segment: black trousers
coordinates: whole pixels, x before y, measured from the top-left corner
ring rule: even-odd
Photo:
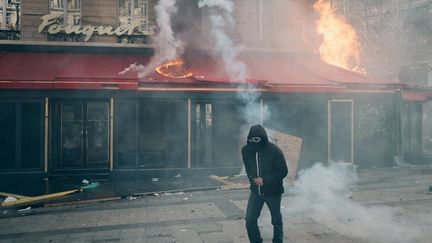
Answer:
[[[273,226],[273,242],[278,243],[283,242],[283,224],[281,210],[281,200],[282,196],[280,195],[269,197],[262,197],[257,194],[253,192],[250,192],[246,213],[246,227],[249,239],[251,243],[260,243],[263,241],[258,225],[258,219],[261,213],[264,203],[266,203],[270,211],[271,217],[271,222]]]

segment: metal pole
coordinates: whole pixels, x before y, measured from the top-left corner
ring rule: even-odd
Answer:
[[[188,170],[189,169],[191,169],[191,99],[188,99],[188,139],[187,157]]]
[[[109,123],[109,165],[110,171],[113,171],[113,128],[114,106],[114,98],[110,98],[110,102]]]
[[[44,136],[44,172],[47,173],[48,171],[48,156],[49,148],[48,150],[49,144],[49,105],[49,101],[48,97],[45,97],[45,103],[44,122],[44,129],[45,127]]]

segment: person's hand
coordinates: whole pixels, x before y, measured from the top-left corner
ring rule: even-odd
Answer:
[[[262,178],[260,177],[256,178],[253,179],[255,184],[259,186],[262,186],[264,184]]]

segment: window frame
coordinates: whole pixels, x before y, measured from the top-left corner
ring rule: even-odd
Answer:
[[[21,17],[21,0],[15,0],[12,4],[11,0],[0,0],[0,14],[1,12],[0,20],[1,18],[0,25],[0,30],[7,31],[20,31],[21,29],[21,21],[20,15]],[[12,13],[16,13],[16,17],[15,28],[11,28],[10,17]],[[7,23],[4,25],[5,21]]]
[[[81,19],[82,9],[81,0],[50,0],[48,3],[49,13],[52,14],[54,9],[54,12],[63,12],[63,15],[61,23],[65,25],[69,25],[67,20],[65,24],[65,19],[69,20],[69,15],[72,14],[72,18],[73,22],[72,26],[79,26],[81,23]],[[78,7],[79,8],[75,9],[69,8],[69,2],[67,1],[71,1],[75,2]],[[57,2],[58,4],[63,6],[59,7],[53,7],[53,2]],[[75,13],[79,13],[78,14],[79,17],[77,21],[75,21]]]

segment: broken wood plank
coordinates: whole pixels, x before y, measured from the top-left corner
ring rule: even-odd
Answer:
[[[17,199],[26,198],[28,197],[26,196],[20,195],[11,193],[1,192],[0,191],[0,196],[7,197],[13,197]]]
[[[39,196],[31,197],[19,198],[18,200],[9,202],[2,202],[1,205],[2,207],[9,206],[18,206],[27,205],[46,200],[52,199],[57,197],[61,197],[78,191],[80,190],[69,190],[71,191],[67,191],[49,194]]]

